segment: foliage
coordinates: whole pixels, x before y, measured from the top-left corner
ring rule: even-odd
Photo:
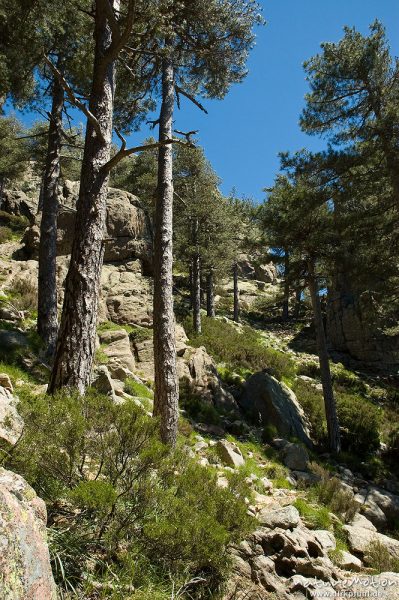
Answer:
[[[139,564],[147,563],[146,574],[152,570],[164,585],[195,575],[204,578],[196,593],[201,597],[220,584],[228,567],[227,546],[240,538],[251,528],[251,520],[247,516],[244,498],[248,491],[241,476],[230,481],[230,490],[220,489],[216,483],[216,473],[200,466],[179,449],[172,453],[159,442],[157,420],[149,418],[132,400],[116,406],[110,398],[91,392],[84,397],[62,394],[50,398],[43,396],[23,398],[20,408],[25,424],[24,435],[7,460],[6,466],[22,474],[46,500],[50,519],[54,524],[49,538],[55,575],[61,586],[81,588],[83,571],[86,583],[102,577],[105,572],[118,573],[117,582],[130,575],[130,583],[140,582]],[[57,514],[61,509],[62,519],[58,521]]]
[[[219,362],[223,362],[233,368],[244,368],[254,372],[264,369],[281,381],[283,375],[290,377],[294,372],[294,364],[291,358],[285,353],[267,347],[261,337],[252,329],[248,326],[244,326],[240,332],[233,325],[223,320],[204,317],[201,335],[193,336],[191,324],[188,320],[185,324],[185,328],[190,338],[190,344],[196,347],[205,346],[208,352]]]

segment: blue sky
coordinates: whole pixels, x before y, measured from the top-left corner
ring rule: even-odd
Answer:
[[[399,0],[269,0],[261,2],[267,25],[257,29],[257,44],[248,62],[249,74],[242,84],[234,86],[223,101],[205,101],[209,114],[205,115],[187,101],[182,100],[182,110],[176,112],[175,128],[183,130],[200,129],[199,141],[222,181],[222,189],[226,194],[234,187],[239,196],[251,197],[258,201],[263,198],[262,189],[272,184],[279,165],[278,152],[286,150],[294,151],[303,147],[314,149],[323,148],[324,142],[305,135],[299,130],[298,121],[307,87],[302,66],[303,61],[318,52],[321,41],[339,41],[344,25],[354,26],[364,33],[375,18],[379,18],[386,27],[393,54],[399,55]],[[130,138],[130,142],[136,146],[149,132],[144,129]],[[32,115],[25,115],[25,121],[32,122]]]

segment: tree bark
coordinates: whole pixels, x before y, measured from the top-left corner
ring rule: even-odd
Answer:
[[[42,200],[42,214],[40,228],[39,257],[38,270],[38,306],[37,329],[46,347],[46,354],[49,358],[53,357],[57,340],[58,326],[56,260],[58,201],[58,187],[60,172],[62,113],[64,102],[64,92],[58,80],[54,78],[53,84],[51,116],[49,126],[47,156],[41,196]]]
[[[200,334],[202,330],[201,317],[201,276],[200,257],[199,253],[196,253],[193,258],[193,322],[194,330],[196,334]]]
[[[233,315],[233,319],[235,322],[239,322],[239,299],[238,276],[238,266],[236,262],[233,266],[233,292],[234,298]]]
[[[106,203],[109,174],[104,167],[110,158],[115,86],[115,59],[106,55],[112,41],[112,34],[103,3],[97,0],[95,18],[95,46],[92,87],[89,102],[89,110],[96,120],[88,119],[82,165],[80,189],[77,205],[75,230],[70,263],[65,285],[64,303],[55,356],[48,390],[50,394],[64,386],[76,388],[82,395],[90,382],[95,345],[100,279],[104,253],[103,241],[106,215]],[[119,10],[119,0],[113,0],[112,5],[115,10]]]
[[[282,319],[285,321],[289,319],[289,303],[290,287],[288,278],[289,272],[289,254],[287,250],[285,250],[284,263],[284,295],[282,313]]]
[[[207,317],[215,317],[215,311],[214,288],[214,277],[213,268],[208,271],[206,284],[207,290]]]
[[[326,339],[320,303],[319,291],[314,269],[313,261],[309,261],[308,266],[308,283],[313,311],[316,334],[318,353],[326,417],[330,450],[335,453],[339,453],[341,449],[340,432],[335,400],[333,390]]]
[[[160,418],[160,432],[162,441],[168,445],[175,446],[177,437],[178,411],[178,397],[179,393],[176,363],[175,322],[173,307],[173,160],[171,144],[159,147],[158,162],[158,194],[155,211],[154,281],[154,357],[155,379],[154,414]],[[159,128],[159,141],[172,138],[173,116],[175,88],[173,64],[170,59],[164,58],[162,68],[162,103]]]

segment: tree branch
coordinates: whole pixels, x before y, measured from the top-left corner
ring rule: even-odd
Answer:
[[[105,140],[99,123],[95,116],[91,112],[84,103],[79,100],[75,95],[72,89],[62,74],[47,56],[43,54],[45,62],[50,68],[54,75],[56,76],[67,95],[69,101],[83,113],[91,123],[100,141],[105,142]]]
[[[184,90],[177,85],[176,84],[175,88],[177,92],[185,97],[198,107],[198,108],[206,114],[208,114],[208,112],[202,104],[193,96],[189,93]]]

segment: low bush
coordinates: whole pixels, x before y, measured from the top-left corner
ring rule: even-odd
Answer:
[[[43,396],[25,398],[19,405],[25,424],[24,435],[4,464],[22,474],[47,502],[51,530],[50,543],[54,572],[59,584],[66,589],[87,590],[97,581],[112,581],[111,589],[120,589],[118,597],[128,597],[129,586],[153,589],[155,599],[159,591],[196,577],[200,578],[190,592],[192,598],[209,598],[221,583],[229,565],[227,549],[230,543],[238,542],[253,527],[244,500],[249,490],[240,474],[230,478],[229,490],[217,487],[215,471],[200,466],[179,449],[172,452],[159,442],[157,421],[148,417],[132,400],[116,406],[111,398],[90,392],[83,398],[76,395],[57,395],[51,398]]]
[[[287,353],[284,353],[266,346],[261,336],[248,326],[244,326],[241,330],[237,330],[232,324],[220,319],[204,317],[202,323],[202,334],[194,335],[190,321],[185,322],[185,328],[190,338],[190,344],[196,347],[205,346],[208,352],[214,357],[217,362],[222,362],[234,369],[248,369],[253,372],[265,369],[278,379],[281,380],[283,376],[289,378],[293,377],[295,370],[294,363]]]
[[[355,501],[353,491],[345,488],[337,477],[333,476],[324,468],[316,463],[311,463],[310,467],[313,473],[318,476],[320,480],[314,487],[310,489],[310,496],[317,500],[318,503],[328,507],[329,510],[337,515],[346,522],[351,521],[358,510],[358,503]]]

